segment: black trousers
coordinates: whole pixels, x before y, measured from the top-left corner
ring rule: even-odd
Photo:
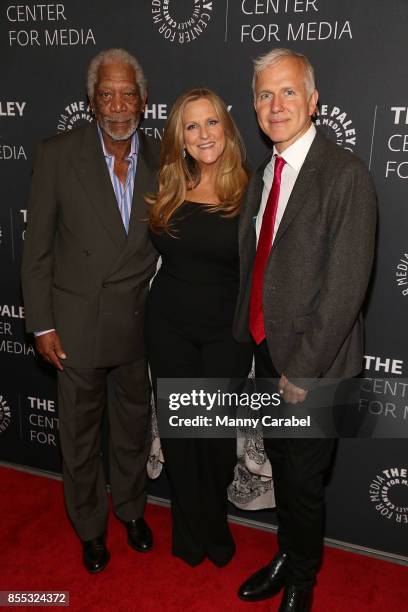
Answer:
[[[146,465],[149,449],[150,435],[150,388],[147,373],[146,359],[142,358],[136,362],[107,369],[84,369],[65,367],[63,372],[58,372],[59,416],[59,430],[63,461],[63,477],[66,508],[74,528],[82,540],[92,539],[105,532],[108,514],[108,500],[101,453],[101,424],[106,405],[109,424],[109,469],[112,500],[115,512],[121,520],[126,521],[142,517],[146,499]],[[110,387],[109,401],[107,402],[107,383]]]
[[[334,439],[290,438],[284,439],[264,438],[264,446],[272,466],[278,522],[278,537],[279,549],[288,555],[286,580],[288,584],[294,584],[300,587],[309,587],[313,585],[321,562],[323,546],[324,514],[324,480],[332,461],[334,446]],[[255,350],[255,372],[257,378],[281,378],[270,358],[266,342],[264,340]],[[308,403],[313,401],[314,390],[308,393]]]
[[[198,565],[206,556],[217,566],[225,565],[234,555],[235,545],[227,521],[227,487],[232,480],[236,461],[236,439],[183,438],[161,438],[162,446],[171,493],[172,515],[172,552],[191,565]],[[194,323],[189,330],[183,329],[167,320],[157,312],[147,320],[147,343],[154,390],[159,377],[191,378],[246,377],[251,367],[252,346],[238,343],[232,338],[231,326],[212,328]]]

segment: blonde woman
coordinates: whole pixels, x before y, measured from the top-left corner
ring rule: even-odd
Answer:
[[[239,133],[222,100],[209,89],[193,89],[180,96],[174,104],[163,136],[158,191],[151,199],[150,222],[151,238],[162,259],[162,265],[152,285],[148,303],[147,326],[147,346],[153,380],[163,377],[199,378],[246,377],[250,369],[252,357],[251,346],[237,343],[232,337],[232,322],[239,286],[238,221],[240,204],[248,179],[244,164],[244,154]],[[236,458],[236,439],[162,439],[166,468],[171,490],[173,526],[173,553],[194,567],[207,557],[217,566],[224,566],[235,553],[235,545],[227,523],[227,486],[231,482]]]

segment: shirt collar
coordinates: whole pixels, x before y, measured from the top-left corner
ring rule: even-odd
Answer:
[[[137,131],[135,131],[131,139],[131,145],[130,152],[126,159],[130,161],[136,157],[138,153],[139,141]],[[111,159],[115,156],[107,152],[103,138],[102,131],[98,123],[97,125],[98,133],[102,147],[103,153],[106,159]]]
[[[315,137],[316,133],[316,129],[313,123],[312,123],[306,132],[297,140],[280,154],[274,146],[273,153],[282,157],[285,161],[288,164],[297,172],[299,172]]]

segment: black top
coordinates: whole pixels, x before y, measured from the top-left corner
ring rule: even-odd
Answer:
[[[149,301],[150,306],[154,305],[167,313],[169,318],[179,320],[205,319],[207,323],[222,324],[231,324],[235,307],[239,285],[238,216],[227,218],[220,212],[209,212],[206,205],[185,201],[172,217],[170,228],[171,235],[164,231],[158,234],[151,231],[151,240],[162,257],[162,266],[154,280]]]

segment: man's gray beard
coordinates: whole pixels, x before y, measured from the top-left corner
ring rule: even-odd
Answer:
[[[102,130],[114,141],[118,142],[127,140],[132,137],[136,130],[138,126],[139,120],[135,118],[131,120],[129,130],[123,134],[119,135],[115,133],[109,128],[109,124],[114,122],[109,122],[105,120],[103,122],[99,122]]]

